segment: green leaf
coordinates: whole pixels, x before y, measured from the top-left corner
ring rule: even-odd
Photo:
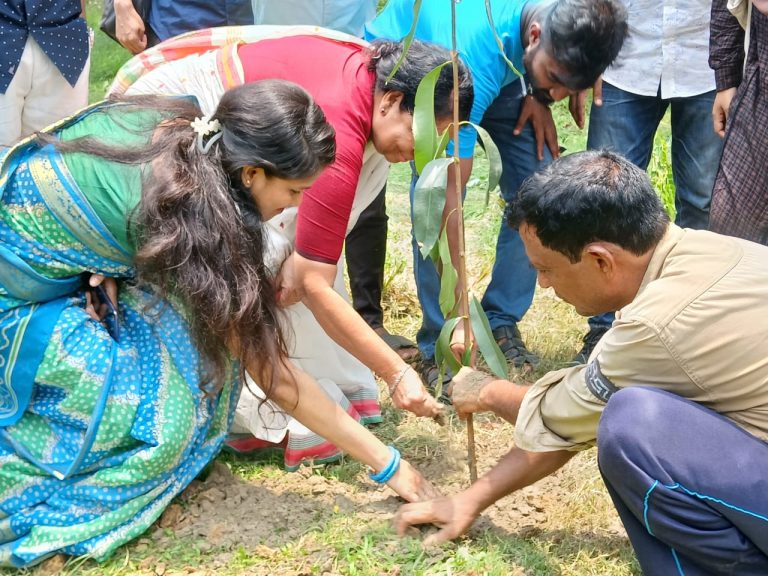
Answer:
[[[425,256],[423,256],[425,259],[428,258],[432,260],[436,267],[437,267],[440,259],[439,252],[440,247],[438,242],[436,242],[433,247],[431,251]]]
[[[435,150],[433,159],[435,159],[442,156],[446,149],[451,137],[451,132],[453,124],[451,122],[442,134]]]
[[[385,82],[389,82],[393,77],[405,59],[409,48],[413,41],[415,34],[421,7],[422,0],[414,0],[413,11],[413,19],[411,27],[408,33],[403,39],[403,49],[401,57],[399,58],[392,71],[387,78]]]
[[[486,207],[489,202],[489,193],[495,189],[499,184],[502,173],[502,163],[500,154],[498,149],[487,131],[477,124],[467,121],[460,121],[459,126],[471,126],[477,131],[486,154],[488,162],[488,186],[486,190],[485,201]]]
[[[413,224],[415,237],[423,257],[427,258],[438,240],[440,231],[442,227],[442,216],[446,200],[445,194],[447,183],[447,170],[454,160],[450,158],[441,158],[428,162],[415,185],[413,207]]]
[[[413,129],[415,149],[414,160],[417,172],[420,174],[427,163],[436,157],[438,146],[440,142],[440,136],[437,132],[434,111],[434,95],[435,87],[443,67],[452,63],[448,61],[438,66],[432,70],[420,81],[415,98],[415,104],[413,120]]]
[[[485,0],[485,4],[488,21],[501,55],[508,66],[519,78],[523,76],[516,68],[513,63],[509,60],[504,51],[503,43],[496,30],[492,15],[491,0]],[[415,29],[415,22],[414,27]]]
[[[458,274],[452,263],[450,255],[447,231],[444,227],[439,238],[439,254],[441,266],[441,282],[439,300],[440,307],[444,317],[448,317],[454,309],[456,302],[455,291],[458,280]]]
[[[455,375],[461,369],[461,365],[453,355],[450,348],[451,335],[457,325],[465,317],[460,316],[448,319],[444,324],[436,343],[435,350],[435,359],[438,366],[441,370],[441,376],[446,365]]]
[[[493,336],[490,325],[480,303],[473,294],[470,300],[470,319],[473,333],[479,349],[489,368],[497,377],[504,379],[508,379],[508,372],[506,359],[500,349]]]
[[[489,194],[498,186],[502,173],[502,160],[498,149],[488,132],[478,125],[472,123],[472,125],[478,133],[483,145],[488,161],[488,185],[485,196],[485,205],[487,206],[489,202]]]

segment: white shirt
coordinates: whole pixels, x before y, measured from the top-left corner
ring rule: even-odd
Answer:
[[[628,11],[629,34],[616,60],[603,75],[604,80],[621,89],[639,95],[656,96],[661,85],[661,97],[665,99],[698,95],[715,89],[714,73],[708,66],[711,0],[622,0]]]

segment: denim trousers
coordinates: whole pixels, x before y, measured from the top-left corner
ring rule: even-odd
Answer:
[[[651,159],[656,131],[667,110],[671,108],[672,155],[672,171],[676,192],[675,204],[677,212],[676,223],[683,228],[708,229],[710,200],[722,149],[722,139],[713,131],[712,114],[715,91],[687,97],[664,99],[659,96],[644,96],[631,93],[603,81],[603,105],[591,107],[587,149],[608,149],[620,154],[645,171]],[[615,316],[612,312],[589,319],[590,327],[610,326]]]
[[[657,388],[629,387],[616,392],[609,400],[601,417],[597,436],[598,464],[605,483],[646,576],[696,576],[713,575],[756,576],[768,573],[768,445],[725,417],[701,405]]]
[[[500,182],[501,195],[506,204],[515,198],[522,183],[527,177],[551,162],[552,158],[546,147],[544,161],[537,160],[535,136],[530,124],[526,125],[519,136],[512,134],[521,110],[524,96],[519,82],[514,82],[504,87],[484,115],[481,125],[490,135],[500,152],[503,172]],[[519,233],[501,221],[491,279],[481,302],[492,329],[515,324],[523,317],[532,302],[536,281],[536,274],[527,257]],[[423,316],[422,324],[417,334],[417,343],[424,359],[433,359],[435,344],[444,323],[444,318],[439,305],[440,278],[432,261],[422,257],[415,240],[412,235],[415,276],[418,296]],[[411,209],[416,179],[415,173],[411,183]]]

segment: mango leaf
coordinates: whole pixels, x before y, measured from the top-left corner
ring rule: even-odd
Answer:
[[[408,33],[403,39],[403,50],[401,55],[394,67],[392,71],[387,78],[385,82],[389,82],[393,77],[405,59],[409,48],[413,41],[415,34],[421,7],[422,0],[414,0],[413,11],[413,18],[411,28]]]
[[[441,282],[439,300],[440,307],[444,317],[448,317],[454,309],[456,302],[455,291],[458,280],[458,274],[451,261],[448,239],[447,229],[444,227],[440,235],[439,244],[439,254],[441,265],[441,272],[440,276]]]
[[[445,193],[447,182],[447,169],[453,162],[453,158],[441,158],[428,162],[415,185],[413,207],[413,225],[415,237],[423,257],[427,258],[438,240],[442,224],[442,215],[446,200]]]
[[[440,138],[434,153],[434,159],[442,156],[446,149],[449,141],[451,137],[451,132],[453,124],[452,122],[444,131]]]
[[[423,256],[425,259],[428,258],[434,263],[435,267],[437,267],[440,261],[439,250],[440,249],[439,242],[436,242],[433,247],[431,251],[429,252],[427,256]]]
[[[457,324],[465,318],[461,316],[448,319],[444,324],[436,343],[435,350],[435,360],[443,376],[445,365],[455,374],[461,369],[461,365],[453,355],[450,348],[451,336]]]
[[[488,132],[477,124],[470,123],[477,132],[482,142],[488,161],[488,185],[485,196],[485,205],[487,206],[489,202],[489,194],[498,186],[502,172],[502,160],[498,149]]]
[[[417,172],[421,173],[426,164],[437,156],[437,150],[440,140],[440,136],[437,132],[434,111],[434,93],[436,84],[443,68],[452,63],[448,61],[430,71],[420,82],[416,93],[413,120],[413,129],[415,149],[414,160]]]
[[[470,300],[470,320],[474,336],[478,346],[479,350],[491,371],[498,377],[504,379],[508,379],[508,372],[506,359],[500,349],[493,336],[490,325],[480,303],[473,294]]]
[[[522,77],[522,75],[508,58],[505,53],[503,43],[496,30],[492,14],[491,4],[491,0],[485,0],[485,4],[488,21],[500,53],[510,69],[519,77]],[[415,27],[415,21],[414,23],[414,29]]]

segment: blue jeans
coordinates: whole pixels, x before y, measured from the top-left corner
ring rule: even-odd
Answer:
[[[676,193],[675,203],[677,212],[676,223],[685,228],[708,229],[710,200],[722,149],[722,140],[713,130],[711,117],[715,91],[683,98],[662,99],[659,93],[656,97],[636,95],[603,81],[603,105],[599,107],[592,105],[590,116],[587,149],[605,148],[621,154],[643,170],[647,169],[653,150],[654,137],[660,122],[667,110],[671,106],[672,149],[672,170]],[[590,327],[610,326],[614,316],[612,312],[589,319]]]
[[[515,324],[523,317],[532,302],[536,281],[536,273],[526,256],[523,244],[517,231],[510,228],[505,222],[501,222],[496,248],[496,257],[490,282],[481,302],[492,329]],[[515,198],[522,182],[529,176],[551,162],[551,156],[546,149],[544,161],[537,161],[535,137],[530,124],[526,125],[521,134],[517,136],[513,135],[513,129],[517,122],[523,99],[520,82],[515,82],[505,87],[487,110],[481,124],[489,133],[501,153],[503,172],[500,183],[501,194],[506,203]],[[415,276],[418,296],[423,316],[422,326],[417,334],[417,342],[423,357],[428,360],[434,357],[435,344],[444,323],[444,318],[439,306],[440,279],[432,260],[422,258],[415,241],[412,236]],[[416,178],[411,181],[411,207]]]
[[[768,445],[721,415],[699,404],[659,389],[638,386],[625,388],[613,394],[602,413],[597,434],[598,462],[602,476],[633,546],[644,574],[651,576],[683,575],[687,576],[724,575],[756,576],[768,574]]]

